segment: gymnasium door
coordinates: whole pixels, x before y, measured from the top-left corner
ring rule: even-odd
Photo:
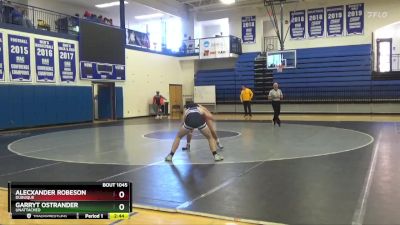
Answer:
[[[182,85],[176,84],[170,84],[169,87],[169,104],[171,108],[170,113],[171,111],[171,118],[180,118],[181,114],[181,113],[183,110],[183,104],[182,89]]]
[[[390,38],[386,39],[377,39],[377,58],[378,72],[388,72],[392,71],[392,39]]]
[[[93,113],[94,111],[94,120],[114,120],[115,118],[116,113],[115,94],[115,85],[114,83],[110,83],[106,82],[108,83],[93,83],[93,92],[94,108]]]

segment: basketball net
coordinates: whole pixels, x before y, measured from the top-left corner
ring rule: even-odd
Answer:
[[[280,65],[278,65],[277,70],[277,72],[281,73],[282,71],[283,73],[284,65],[282,64]]]

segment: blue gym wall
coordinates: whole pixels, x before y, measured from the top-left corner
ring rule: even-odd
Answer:
[[[85,122],[93,120],[92,86],[69,86],[15,85],[0,85],[0,129],[8,129],[26,127]],[[118,119],[123,118],[123,91],[122,87],[116,87],[116,115]]]
[[[55,124],[84,122],[92,120],[93,111],[92,102],[92,88],[81,86],[77,87],[71,86],[57,86],[25,85],[0,85],[0,129],[10,128],[27,127]]]

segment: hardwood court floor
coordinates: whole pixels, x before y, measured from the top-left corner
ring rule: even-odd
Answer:
[[[147,225],[160,224],[167,225],[165,224],[184,225],[245,225],[248,223],[243,223],[228,221],[197,216],[178,214],[180,213],[172,213],[149,210],[139,209],[134,209],[135,214],[128,220],[123,220],[116,224],[123,225]],[[7,200],[7,191],[3,189],[0,189],[0,225],[34,225],[38,224],[42,225],[62,225],[66,224],[83,225],[108,225],[114,222],[110,220],[28,220],[10,220],[7,210],[8,205]]]

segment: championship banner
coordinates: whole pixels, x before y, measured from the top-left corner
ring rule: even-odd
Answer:
[[[327,35],[328,37],[341,36],[343,35],[344,27],[344,6],[332,6],[334,7],[329,7],[326,9],[327,13]]]
[[[216,58],[215,40],[215,38],[207,38],[203,39],[200,39],[200,56],[199,54],[200,59]]]
[[[66,43],[60,42],[58,43],[59,61],[59,66],[61,82],[75,82],[76,76],[76,64],[75,57],[76,53],[75,44],[71,43]]]
[[[54,57],[54,42],[52,41],[35,38],[35,52],[36,66],[37,82],[55,82],[55,78]]]
[[[150,44],[149,35],[146,33],[144,33],[132,30],[127,29],[127,41],[128,45],[131,45],[149,49],[150,48]]]
[[[301,10],[299,11],[291,11],[290,14],[290,35],[292,39],[304,39],[305,37],[305,24],[306,26],[305,19],[305,10]]]
[[[30,41],[29,37],[25,37],[16,35],[8,35],[8,39],[9,61],[10,75],[11,81],[31,81],[30,55]]]
[[[242,17],[242,39],[244,44],[252,44],[256,42],[256,16],[244,16],[246,17]]]
[[[347,34],[350,35],[363,34],[364,32],[364,3],[360,3],[358,4],[351,4],[346,6],[346,12],[347,18],[346,22]]]
[[[0,81],[4,81],[4,61],[3,40],[3,36],[1,32],[0,35]]]
[[[324,36],[325,24],[325,12],[324,8],[318,8],[316,9],[310,9],[307,11],[308,19],[308,36],[312,38],[322,37]]]

